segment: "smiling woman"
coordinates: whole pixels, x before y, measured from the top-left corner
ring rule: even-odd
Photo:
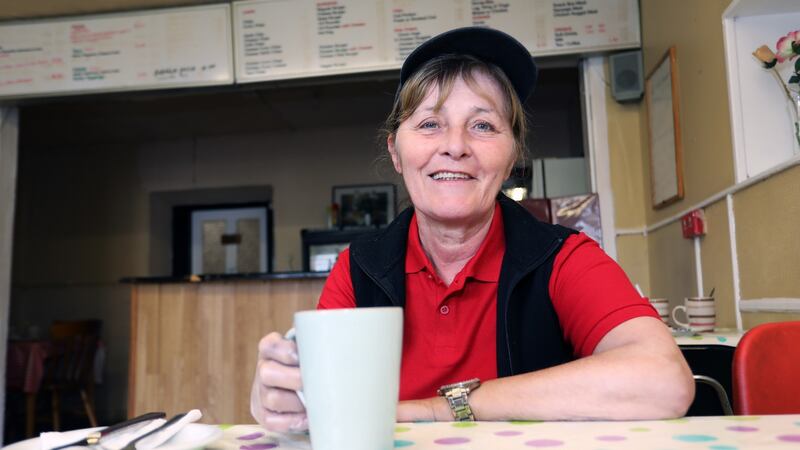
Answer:
[[[688,367],[670,334],[648,302],[640,297],[620,268],[587,235],[559,226],[538,222],[525,209],[499,192],[524,148],[526,124],[522,108],[535,83],[538,71],[527,49],[510,36],[496,30],[470,27],[449,31],[422,44],[405,60],[393,109],[385,124],[387,148],[396,171],[401,174],[413,205],[382,230],[356,240],[340,255],[322,291],[318,309],[401,305],[404,309],[403,342],[397,417],[399,421],[434,420],[575,419],[638,419],[674,417],[684,414],[692,398],[694,385]],[[307,427],[305,409],[293,391],[302,385],[295,344],[273,333],[264,336],[251,396],[251,410],[255,419],[267,428],[280,431]]]

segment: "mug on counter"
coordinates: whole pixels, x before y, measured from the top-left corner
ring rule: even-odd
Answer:
[[[684,305],[677,306],[672,310],[671,317],[673,322],[680,327],[689,329],[695,332],[713,331],[715,328],[716,320],[715,301],[713,297],[686,297]],[[687,318],[687,321],[680,321],[675,315],[680,309]]]
[[[669,315],[670,315],[668,299],[664,298],[648,298],[650,303],[659,315],[660,318],[664,324],[669,325]]]

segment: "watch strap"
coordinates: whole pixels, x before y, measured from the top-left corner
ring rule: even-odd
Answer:
[[[470,388],[459,386],[448,390],[444,395],[448,402],[455,421],[474,421],[475,418],[468,401],[468,395],[470,392]]]

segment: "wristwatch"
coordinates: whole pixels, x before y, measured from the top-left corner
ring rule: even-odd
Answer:
[[[480,386],[480,381],[477,377],[469,380],[442,386],[437,391],[438,395],[446,398],[453,414],[455,421],[474,421],[475,419],[468,401],[468,395]]]

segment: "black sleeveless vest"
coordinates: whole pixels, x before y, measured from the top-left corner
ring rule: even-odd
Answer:
[[[549,295],[548,286],[554,260],[565,239],[576,231],[560,226],[539,222],[521,206],[501,193],[498,198],[503,216],[506,248],[498,284],[496,329],[497,372],[500,377],[525,373],[565,363],[573,359],[573,350],[563,337],[563,333]],[[358,307],[393,306],[405,306],[405,259],[408,230],[413,212],[413,208],[407,208],[387,227],[354,240],[350,246],[351,278]]]

